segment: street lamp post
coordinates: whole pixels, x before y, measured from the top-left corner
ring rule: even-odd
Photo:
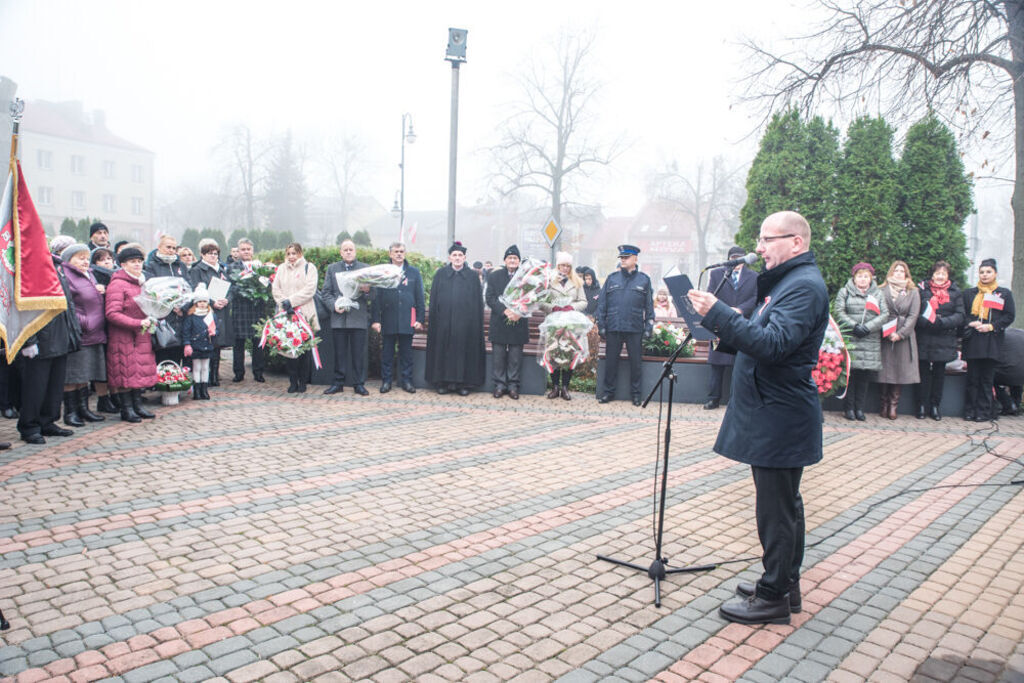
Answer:
[[[400,233],[404,230],[404,176],[405,148],[406,142],[411,144],[415,142],[416,136],[413,130],[412,119],[411,114],[403,112],[401,120],[401,160],[399,165],[400,171],[400,188],[395,206],[391,212],[399,217]]]
[[[455,238],[456,175],[457,147],[458,113],[459,69],[461,63],[466,62],[466,45],[467,31],[463,29],[449,28],[449,40],[445,59],[451,63],[452,73],[451,117],[449,183],[447,235],[449,245],[453,243]]]

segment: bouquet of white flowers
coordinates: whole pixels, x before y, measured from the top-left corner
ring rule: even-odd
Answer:
[[[561,310],[550,313],[540,325],[540,344],[544,351],[539,360],[540,364],[550,373],[555,369],[573,369],[587,360],[589,355],[588,334],[594,323],[585,314],[574,310]]]
[[[401,267],[390,264],[380,264],[356,270],[336,273],[336,279],[340,294],[334,304],[336,310],[349,309],[359,309],[359,303],[355,300],[358,288],[362,285],[388,289],[397,288],[402,279],[403,272]]]
[[[146,279],[142,286],[142,292],[134,298],[141,310],[149,316],[159,320],[163,318],[176,308],[187,308],[191,301],[192,289],[188,282],[182,278],[169,276]]]

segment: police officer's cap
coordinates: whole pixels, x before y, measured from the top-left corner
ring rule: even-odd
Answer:
[[[636,246],[627,244],[623,244],[618,246],[619,256],[637,255],[640,253],[640,249]]]

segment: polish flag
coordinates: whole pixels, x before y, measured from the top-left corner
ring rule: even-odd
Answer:
[[[982,303],[983,307],[998,310],[1003,310],[1004,306],[1004,299],[996,293],[988,293],[984,295]]]
[[[418,222],[414,221],[410,227],[408,232],[409,238],[409,244],[415,244],[417,232]]]
[[[880,309],[878,300],[875,296],[871,295],[867,295],[865,302],[865,310],[874,312],[876,314],[880,314]]]
[[[894,318],[883,325],[882,329],[882,333],[883,337],[888,337],[895,332],[898,324],[898,319]]]
[[[929,321],[930,323],[934,323],[936,319],[936,311],[932,306],[931,301],[927,301],[925,310],[921,313],[922,317]]]

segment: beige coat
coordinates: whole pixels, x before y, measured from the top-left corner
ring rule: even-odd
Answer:
[[[569,302],[565,305],[571,305],[574,310],[579,311],[584,311],[587,306],[585,291],[582,285],[576,286],[570,278],[567,278],[564,284],[561,283],[560,278],[557,274],[555,280],[550,287]],[[552,304],[541,304],[541,311],[545,313],[549,313],[554,309]]]
[[[315,265],[300,257],[293,266],[286,261],[278,266],[272,287],[272,292],[277,308],[281,311],[281,302],[287,299],[295,310],[299,311],[308,322],[315,332],[320,329],[316,308],[313,298],[317,291],[318,273]]]

